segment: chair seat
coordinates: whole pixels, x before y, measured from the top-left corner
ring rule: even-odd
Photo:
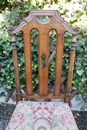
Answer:
[[[6,130],[78,130],[78,128],[75,121],[71,111],[70,108],[67,103],[53,102],[38,102],[24,101],[20,101],[16,107],[16,108],[10,120],[10,122],[9,122],[7,127]]]

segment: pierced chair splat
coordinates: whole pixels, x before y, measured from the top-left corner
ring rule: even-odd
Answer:
[[[60,130],[78,130],[78,128],[75,121],[69,106],[70,101],[71,97],[71,90],[73,73],[73,69],[75,56],[76,36],[80,32],[80,28],[73,28],[75,29],[70,28],[68,24],[63,18],[59,16],[57,11],[55,10],[32,10],[26,18],[15,28],[9,28],[8,30],[10,34],[12,37],[12,50],[13,58],[14,70],[16,89],[16,95],[17,105],[15,110],[10,120],[6,129],[7,130]],[[70,53],[70,58],[68,75],[66,89],[66,93],[61,93],[61,86],[62,66],[63,55],[64,45],[64,36],[65,32],[69,32],[72,36],[72,41]],[[17,57],[16,38],[16,33],[19,33],[17,32],[22,32],[23,36],[24,48],[24,62],[25,68],[26,90],[23,94],[21,91],[20,80]],[[49,37],[49,31],[53,29],[54,29],[56,33],[56,43],[55,48],[56,52],[55,57],[54,86],[53,92],[49,93],[48,91],[49,67]],[[38,60],[38,92],[36,95],[33,91],[32,76],[32,52],[31,35],[31,31],[35,28],[38,32],[38,50],[37,54]],[[64,99],[64,102],[46,102],[39,101],[41,102],[33,101],[23,101],[23,99],[32,99],[30,98],[38,99],[36,98],[51,99]],[[49,20],[44,22],[39,21],[39,16],[44,16]]]

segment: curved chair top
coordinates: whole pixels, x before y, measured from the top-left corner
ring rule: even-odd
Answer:
[[[8,28],[8,32],[12,35],[16,34],[18,32],[22,31],[22,28],[30,22],[30,21],[35,20],[38,22],[39,22],[38,19],[35,18],[38,16],[50,16],[54,19],[57,20],[55,21],[59,23],[57,24],[60,24],[65,31],[66,32],[68,32],[72,34],[72,35],[76,35],[80,33],[80,28],[76,27],[77,28],[71,28],[68,23],[64,20],[65,19],[60,16],[59,15],[57,10],[32,10],[28,13],[30,14],[26,17],[24,19],[16,28],[12,27],[10,27]],[[50,19],[49,23],[51,21]],[[48,23],[43,23],[46,24]],[[40,22],[39,24],[41,24]]]

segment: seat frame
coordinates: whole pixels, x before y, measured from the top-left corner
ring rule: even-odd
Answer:
[[[66,21],[61,17],[59,16],[57,11],[55,10],[33,10],[29,12],[29,14],[16,28],[12,27],[8,28],[8,31],[12,37],[12,41],[11,42],[12,46],[13,62],[14,66],[14,70],[16,89],[16,98],[17,102],[21,100],[23,99],[21,98],[43,98],[47,99],[56,98],[61,98],[65,100],[65,102],[66,102],[70,103],[71,95],[71,90],[73,73],[74,65],[75,54],[76,40],[76,35],[79,34],[80,30],[77,26],[77,28],[70,28],[70,27]],[[48,65],[49,49],[48,38],[49,32],[52,28],[53,29],[55,30],[57,34],[56,51],[56,56],[55,73],[54,90],[53,94],[48,94]],[[38,34],[39,39],[38,46],[38,54],[39,64],[38,68],[39,86],[39,92],[38,94],[34,94],[33,92],[32,85],[32,68],[31,63],[32,65],[31,56],[32,58],[31,52],[31,48],[30,33],[32,29],[37,29],[39,33]],[[66,89],[66,94],[61,94],[60,89],[61,83],[62,65],[63,50],[64,44],[63,46],[64,40],[64,33],[66,32],[70,32],[68,33],[72,34],[72,41],[70,54],[70,58],[68,75]],[[21,93],[20,84],[19,72],[18,67],[17,53],[16,40],[16,33],[19,33],[17,32],[21,32],[23,33],[24,49],[24,56],[25,66],[26,84],[26,93]],[[39,22],[37,18],[39,16],[50,16],[50,20],[46,23],[43,23]],[[44,54],[46,56],[45,63],[46,66],[44,68],[42,67],[41,66],[42,61],[41,56]]]

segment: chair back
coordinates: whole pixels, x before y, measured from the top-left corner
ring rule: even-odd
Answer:
[[[55,10],[32,10],[26,18],[15,28],[9,28],[8,30],[12,37],[12,42],[11,40],[12,45],[13,59],[14,67],[14,71],[16,87],[16,91],[17,101],[21,100],[23,98],[44,98],[48,99],[53,98],[64,98],[66,102],[70,102],[71,94],[71,88],[73,72],[74,61],[75,55],[76,39],[76,35],[80,32],[79,28],[76,28],[72,29],[64,19],[57,14],[59,13]],[[61,83],[62,69],[62,65],[64,46],[64,33],[66,32],[70,32],[68,33],[72,34],[72,40],[70,56],[69,68],[67,81],[66,90],[66,94],[61,94]],[[24,55],[25,67],[26,87],[26,91],[25,93],[21,93],[21,89],[20,82],[18,67],[17,55],[16,40],[16,33],[20,32],[21,31],[23,35],[24,49]],[[48,94],[48,84],[49,60],[49,34],[51,29],[55,30],[56,34],[56,44],[55,51],[56,49],[55,59],[54,86],[53,93]],[[31,31],[34,29],[36,29],[38,33],[38,77],[38,87],[39,91],[38,94],[34,94],[33,89],[32,80],[33,82],[32,73],[32,52],[31,35]],[[40,16],[48,18],[48,20],[44,22],[41,22],[39,19]]]

